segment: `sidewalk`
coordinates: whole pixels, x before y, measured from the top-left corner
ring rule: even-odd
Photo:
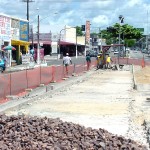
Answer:
[[[47,55],[44,57],[45,63],[42,62],[41,64],[36,64],[38,63],[32,62],[28,63],[19,65],[8,67],[6,69],[4,73],[16,72],[19,71],[28,69],[32,69],[40,66],[47,66],[46,62],[48,62],[50,60],[57,60],[57,56],[51,56]]]

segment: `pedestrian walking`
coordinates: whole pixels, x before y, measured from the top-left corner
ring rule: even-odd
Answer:
[[[111,67],[111,62],[113,62],[110,56],[108,54],[108,56],[106,60],[106,69],[111,69],[112,65]]]
[[[66,73],[68,76],[68,66],[73,63],[72,62],[71,58],[70,58],[68,53],[67,52],[65,57],[63,57],[63,63],[65,67]]]
[[[91,59],[90,55],[88,53],[86,56],[87,68],[88,71],[90,69]]]

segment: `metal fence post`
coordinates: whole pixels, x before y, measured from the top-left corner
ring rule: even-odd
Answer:
[[[27,68],[26,70],[26,75],[27,87],[28,89],[28,77]]]
[[[10,75],[10,96],[12,94],[11,89],[11,72]]]

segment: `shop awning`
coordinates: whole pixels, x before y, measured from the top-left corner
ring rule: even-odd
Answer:
[[[25,41],[19,40],[11,40],[11,45],[18,45],[25,46],[30,45],[30,43]]]
[[[38,43],[48,45],[51,45],[51,41],[41,41]],[[37,44],[38,42],[37,41],[33,41],[34,44]],[[30,41],[30,44],[32,44],[32,41]]]
[[[60,45],[75,45],[77,43],[63,41],[60,41]]]

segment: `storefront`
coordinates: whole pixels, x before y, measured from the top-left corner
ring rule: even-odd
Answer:
[[[10,45],[11,43],[11,36],[10,38],[11,30],[11,20],[9,16],[0,15],[0,49],[1,51],[3,47],[6,46]],[[10,51],[6,51],[8,50],[1,52],[0,50],[0,56],[3,60],[4,56],[7,61],[6,66],[10,66],[11,62],[10,64],[10,58],[11,54],[10,56]]]
[[[17,49],[14,51],[12,51],[12,58],[15,62],[16,61],[17,64],[20,64],[21,62],[20,58],[21,60],[21,55],[24,54],[28,53],[29,42],[27,42],[19,40],[13,40],[11,41],[12,45]]]
[[[26,21],[12,18],[11,29],[12,32],[11,33],[12,40],[11,41],[11,45],[15,47],[17,49],[14,51],[12,51],[12,56],[13,62],[16,62],[16,64],[21,64],[21,58],[22,54],[24,54],[28,53],[29,48],[28,48],[30,44],[28,41],[28,22]]]

